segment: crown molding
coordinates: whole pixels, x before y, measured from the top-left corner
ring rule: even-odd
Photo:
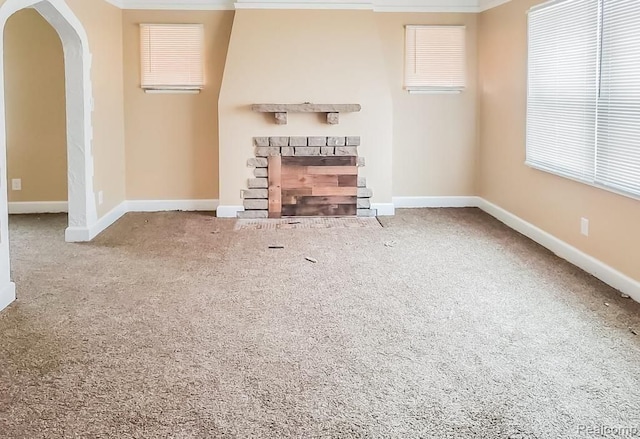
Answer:
[[[400,1],[386,0],[373,0],[373,10],[377,12],[405,12],[428,13],[456,12],[469,13],[475,13],[479,11],[479,7],[478,0],[404,0]]]
[[[155,10],[234,10],[234,4],[233,0],[106,0],[110,2],[118,2],[122,3],[121,9]]]
[[[478,11],[476,12],[483,12],[494,8],[506,3],[510,2],[512,0],[479,0]]]
[[[124,1],[125,0],[104,0],[108,3],[121,9],[123,9],[125,8]]]
[[[269,0],[256,1],[238,0],[235,4],[235,9],[324,9],[347,10],[373,10],[372,2],[368,0],[352,0],[348,1],[332,0],[311,0],[303,2],[297,1]]]
[[[322,9],[345,10],[370,10],[378,12],[452,13],[478,13],[498,6],[512,0],[308,0],[304,1],[282,0],[131,0],[104,0],[107,2],[122,9],[165,10],[223,10],[246,9]]]

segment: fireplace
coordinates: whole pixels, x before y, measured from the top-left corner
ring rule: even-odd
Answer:
[[[238,218],[251,219],[294,217],[348,217],[353,216],[368,217],[375,216],[375,211],[371,209],[372,191],[366,187],[366,179],[359,176],[359,171],[365,164],[364,158],[359,156],[360,136],[339,137],[298,136],[294,137],[254,137],[255,157],[249,158],[247,165],[253,168],[254,177],[248,180],[248,189],[243,191],[244,212],[238,212]]]

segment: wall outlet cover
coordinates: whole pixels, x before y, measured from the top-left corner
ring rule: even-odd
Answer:
[[[589,236],[589,220],[586,218],[581,218],[581,234],[585,236]]]
[[[16,191],[20,191],[22,188],[21,183],[21,179],[17,178],[19,179],[12,179],[11,182],[12,186],[12,190]]]

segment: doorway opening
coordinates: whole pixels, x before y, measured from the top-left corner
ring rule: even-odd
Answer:
[[[64,0],[6,0],[0,7],[0,47],[5,47],[5,31],[8,20],[17,12],[27,8],[32,8],[44,18],[56,32],[61,42],[64,55],[64,77],[65,93],[66,143],[68,218],[65,240],[69,242],[89,241],[92,237],[91,229],[97,222],[97,212],[93,187],[93,158],[91,149],[92,129],[91,113],[92,109],[91,60],[87,35],[82,25]],[[15,285],[11,282],[8,219],[8,187],[0,187],[0,310],[15,299]],[[4,57],[0,57],[0,139],[0,185],[7,185],[7,109],[6,102],[7,92],[4,85],[6,67]]]

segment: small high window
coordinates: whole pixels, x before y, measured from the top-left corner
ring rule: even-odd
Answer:
[[[405,63],[405,88],[410,91],[431,91],[435,92],[460,91],[466,87],[466,59],[465,26],[429,26],[407,25],[406,30]]]
[[[158,90],[201,90],[204,85],[204,27],[200,24],[141,24],[141,87],[147,91]]]

